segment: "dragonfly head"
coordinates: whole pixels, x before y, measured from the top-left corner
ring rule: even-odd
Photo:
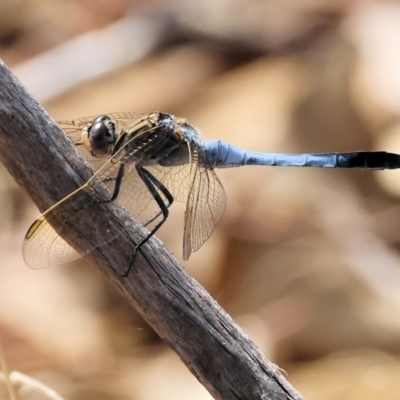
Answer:
[[[92,155],[96,157],[101,157],[111,155],[113,147],[117,139],[118,135],[114,121],[106,115],[101,115],[94,119],[92,124],[83,129],[82,136],[82,141],[85,146]]]

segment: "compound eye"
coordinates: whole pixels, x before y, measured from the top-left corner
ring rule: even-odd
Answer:
[[[113,136],[113,133],[109,131],[110,125],[110,119],[105,116],[101,116],[96,118],[93,122],[92,126],[89,128],[88,133],[90,145],[94,155],[106,155],[110,152],[109,139],[110,135]]]

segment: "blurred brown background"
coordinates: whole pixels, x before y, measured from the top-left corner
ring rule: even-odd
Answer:
[[[271,152],[317,152],[371,150],[400,151],[400,1],[325,0],[217,0],[197,1],[85,0],[1,0],[0,5],[0,56],[57,121],[114,111],[166,111],[186,118],[208,138],[219,138],[251,150]],[[400,175],[397,171],[379,172],[250,167],[217,172],[227,191],[228,206],[224,217],[207,243],[184,264],[253,339],[267,357],[287,371],[289,381],[308,399],[400,399],[400,255]],[[95,269],[83,263],[39,271],[28,270],[21,258],[21,245],[25,232],[39,211],[2,167],[0,183],[0,338],[10,370],[17,370],[40,381],[67,399],[203,400],[212,398],[180,361]],[[183,208],[177,204],[158,236],[179,259],[182,252]],[[46,398],[29,391],[19,398]],[[0,396],[7,398],[2,386]]]

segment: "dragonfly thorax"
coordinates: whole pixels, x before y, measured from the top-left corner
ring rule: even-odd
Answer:
[[[118,133],[116,132],[115,123],[112,119],[105,115],[101,115],[94,120],[92,124],[84,128],[82,132],[82,142],[87,149],[93,156],[97,157],[101,157],[108,156],[112,153],[114,145],[118,137]]]

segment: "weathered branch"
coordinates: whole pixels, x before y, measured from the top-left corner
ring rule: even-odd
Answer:
[[[91,221],[104,219],[107,224],[110,220],[124,232],[117,239],[95,250],[87,257],[125,296],[128,302],[137,309],[164,341],[174,349],[192,372],[214,397],[220,399],[250,400],[261,399],[302,399],[281,374],[278,368],[264,357],[252,342],[197,282],[193,280],[156,238],[151,239],[144,247],[128,278],[121,278],[121,274],[131,260],[135,240],[144,236],[146,231],[137,223],[117,204],[100,203],[94,213],[88,208],[82,213],[70,213],[67,226],[54,226],[69,243],[71,239],[77,249],[84,250],[82,244],[76,240],[76,230],[87,240],[91,238]],[[39,105],[29,95],[4,64],[0,60],[0,156],[3,163],[16,180],[29,194],[42,211],[83,184],[94,173],[79,156],[63,133]]]

